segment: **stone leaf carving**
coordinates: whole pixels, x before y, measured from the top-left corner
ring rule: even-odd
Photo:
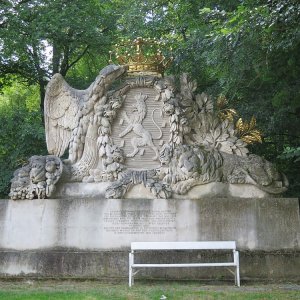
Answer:
[[[208,148],[215,149],[228,153],[244,156],[248,154],[247,144],[236,136],[236,133],[233,122],[231,122],[227,119],[224,120],[218,117],[218,114],[214,112],[214,110],[212,98],[204,93],[195,95],[194,93],[197,87],[196,81],[190,81],[187,74],[183,74],[180,78],[180,92],[176,94],[169,92],[166,97],[165,112],[170,115],[171,137],[169,142],[175,145],[186,144],[195,144],[202,145]]]
[[[83,182],[94,182],[113,181],[118,179],[119,177],[119,173],[125,168],[124,163],[123,165],[125,159],[124,155],[123,150],[118,147],[114,145],[114,146],[107,145],[106,148],[105,156],[103,158],[102,163],[103,169],[98,168],[89,170],[89,176],[87,176],[83,178]]]
[[[158,175],[157,170],[128,170],[122,174],[122,177],[118,181],[114,182],[111,186],[107,188],[105,196],[107,198],[122,198],[131,186],[137,184],[142,184],[149,189],[155,198],[170,198],[172,194],[171,188],[168,183],[160,182]]]
[[[11,190],[9,195],[13,200],[22,199],[29,199],[40,198],[38,199],[48,198],[52,195],[55,190],[55,185],[60,178],[62,172],[63,166],[62,162],[59,157],[51,155],[46,156],[33,156],[29,159],[29,163],[14,172],[14,176],[11,182]]]

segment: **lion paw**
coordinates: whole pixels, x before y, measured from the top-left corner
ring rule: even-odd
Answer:
[[[184,182],[181,182],[177,183],[174,190],[176,191],[174,192],[180,195],[186,194],[189,190],[191,188],[190,185]]]

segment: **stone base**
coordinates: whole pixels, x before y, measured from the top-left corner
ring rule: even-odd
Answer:
[[[227,197],[250,198],[261,198],[270,197],[270,195],[252,184],[232,184],[217,182],[213,182],[193,187],[186,195],[173,194],[173,197],[177,199],[197,199],[205,197],[213,198],[218,197]],[[105,198],[105,190],[112,184],[109,182],[102,182],[84,183],[63,183],[59,184],[53,198],[87,198]],[[142,197],[145,199],[153,199],[153,194],[146,188],[142,184],[138,184],[131,187],[124,197],[130,199],[138,199]]]
[[[119,279],[128,280],[128,250],[110,251],[82,251],[74,249],[45,249],[43,250],[17,251],[9,250],[0,250],[0,257],[1,262],[0,271],[0,278],[14,277],[52,278],[97,279]],[[300,282],[300,251],[250,251],[240,250],[240,272],[241,280],[271,282]],[[165,268],[141,269],[136,279],[197,280],[230,280],[234,283],[234,277],[226,268]],[[202,262],[225,261],[231,254],[223,253],[218,253],[210,251],[202,252],[184,252],[174,251],[167,254],[160,252],[155,254],[145,252],[143,255],[143,264],[146,260],[152,262],[199,262],[199,258]]]
[[[26,276],[98,278],[108,277],[123,278],[128,277],[128,255],[130,243],[134,241],[186,241],[235,240],[240,253],[241,279],[299,280],[300,259],[300,224],[298,199],[270,198],[257,199],[235,198],[204,198],[199,200],[184,199],[56,199],[15,201],[0,200],[0,276]],[[224,269],[215,270],[199,268],[195,269],[158,269],[142,271],[138,277],[179,279],[216,278],[216,275],[225,278],[232,279],[231,275]],[[209,261],[226,257],[227,254],[208,251],[203,253],[193,252],[187,254],[176,251],[167,255],[146,253],[146,258],[154,262],[168,259],[175,262],[182,259],[190,261],[200,260]]]

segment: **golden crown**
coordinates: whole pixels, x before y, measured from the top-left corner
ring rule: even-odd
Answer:
[[[115,51],[110,51],[110,58],[109,63],[113,63],[112,58],[114,54],[120,65],[126,65],[128,68],[127,73],[130,75],[134,75],[138,74],[145,75],[159,75],[163,76],[165,69],[170,65],[173,60],[173,57],[167,58],[162,54],[161,47],[165,47],[164,43],[158,40],[149,38],[143,38],[139,37],[133,40],[121,40],[121,42],[115,45]],[[171,52],[173,50],[170,48]]]

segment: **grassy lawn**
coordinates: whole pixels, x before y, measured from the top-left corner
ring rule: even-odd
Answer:
[[[293,284],[263,285],[245,285],[240,288],[236,288],[229,283],[216,285],[205,285],[200,283],[194,282],[137,282],[134,287],[128,288],[125,282],[116,284],[112,284],[94,281],[46,281],[0,282],[0,299],[7,300],[13,299],[20,300],[29,300],[33,299],[44,300],[96,300],[100,299],[111,300],[117,299],[132,300],[148,299],[159,300],[163,294],[170,300],[184,300],[205,299],[209,300],[214,299],[228,299],[233,300],[246,299],[270,299],[274,300],[279,299],[300,299],[300,285]]]

